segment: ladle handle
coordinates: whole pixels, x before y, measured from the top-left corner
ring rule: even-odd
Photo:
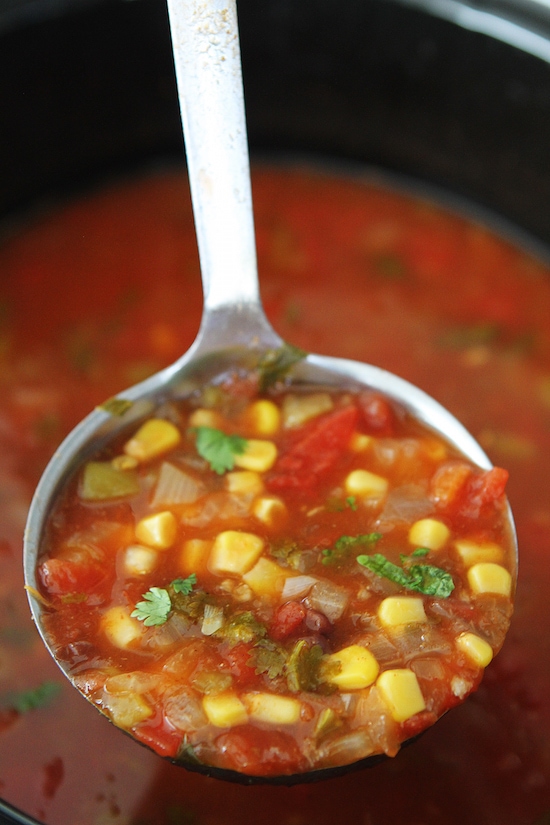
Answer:
[[[259,291],[248,149],[236,4],[235,0],[168,0],[168,5],[178,89],[204,293],[204,312],[198,341],[207,348],[245,342],[254,337],[277,339],[266,319],[261,304]]]

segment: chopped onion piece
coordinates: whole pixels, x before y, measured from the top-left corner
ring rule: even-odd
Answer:
[[[433,514],[434,510],[433,502],[428,497],[426,490],[418,484],[407,484],[398,487],[390,492],[387,497],[382,511],[376,523],[376,529],[383,533],[388,532],[397,526],[407,526],[417,520]]]
[[[222,607],[217,605],[206,604],[204,608],[203,620],[202,622],[201,631],[204,635],[209,636],[213,634],[222,627],[224,620]]]
[[[109,693],[113,694],[126,693],[135,693],[139,694],[147,692],[154,688],[158,683],[159,679],[157,674],[140,671],[131,671],[133,672],[121,673],[110,676],[105,680],[105,690]]]
[[[178,468],[170,462],[163,462],[160,469],[157,482],[152,501],[152,507],[194,503],[204,492],[204,486],[192,476]]]
[[[308,598],[308,606],[323,613],[331,622],[338,620],[343,614],[348,604],[350,597],[347,590],[327,580],[318,580],[312,588]]]
[[[190,692],[178,684],[175,688],[169,690],[165,696],[165,716],[172,725],[183,732],[195,731],[207,724],[207,720],[202,708],[201,701]]]
[[[301,598],[307,594],[318,580],[312,576],[302,575],[287,578],[285,581],[282,593],[283,600],[289,600]]]
[[[444,680],[446,675],[446,671],[441,659],[434,657],[428,657],[424,658],[419,658],[411,663],[411,668],[419,678],[429,681],[436,680]]]
[[[360,729],[346,734],[326,743],[319,751],[322,763],[326,766],[352,763],[368,756],[372,754],[374,750],[372,739],[366,729]]]

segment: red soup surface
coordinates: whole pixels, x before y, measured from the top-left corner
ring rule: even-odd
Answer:
[[[195,823],[205,825],[258,822],[309,825],[347,820],[371,825],[457,823],[531,825],[550,809],[550,745],[548,600],[550,569],[544,559],[550,548],[549,468],[550,414],[550,275],[545,266],[485,229],[422,202],[358,182],[316,173],[278,170],[257,170],[254,188],[262,293],[268,316],[281,335],[304,349],[377,363],[423,387],[457,415],[483,444],[494,463],[511,472],[507,490],[518,528],[521,565],[514,617],[504,648],[489,666],[478,691],[395,757],[367,770],[304,787],[243,787],[196,775],[166,762],[108,724],[61,675],[32,627],[22,583],[21,546],[26,509],[35,483],[59,440],[92,406],[177,358],[191,343],[200,322],[201,290],[190,205],[184,175],[172,171],[112,188],[48,215],[5,237],[0,253],[2,278],[0,452],[0,794],[12,804],[52,825]],[[320,552],[307,570],[294,569],[288,559],[260,557],[294,574],[240,581],[208,560],[203,569],[229,588],[290,587],[292,605],[300,604],[301,622],[313,624],[308,635],[289,613],[265,615],[273,655],[282,646],[292,656],[294,643],[314,640],[322,652],[330,633],[310,592],[297,599],[291,579],[306,576],[343,585],[373,571],[346,571],[358,552],[326,576],[343,530],[332,529],[305,549]],[[221,679],[231,670],[231,690],[251,676],[239,698],[248,716],[274,712],[263,677],[228,645]],[[411,564],[428,563],[444,570],[458,550],[434,550],[408,538],[409,556],[393,557],[383,537],[363,546],[359,556],[380,554],[407,571]],[[133,609],[150,587],[168,590],[177,579],[200,590],[200,577],[183,552],[178,570],[164,570],[161,580],[150,573],[132,584]],[[352,466],[340,482],[330,481],[331,492],[343,491],[330,519],[354,509],[359,488],[345,488]],[[455,701],[437,689],[426,693],[437,714]],[[69,610],[81,608],[78,587],[70,587],[61,601]],[[418,682],[445,683],[424,664],[415,675]],[[348,693],[333,684],[326,701],[349,703]],[[457,536],[484,546],[498,544],[500,536]],[[416,709],[413,728],[402,736],[422,728],[430,710]],[[425,512],[415,520],[432,519],[456,529],[441,513]],[[324,672],[328,681],[347,671],[341,661]],[[318,731],[335,741],[328,713]],[[224,496],[228,471],[210,495]],[[331,398],[337,412],[349,406],[349,399]],[[216,541],[216,534],[190,536],[190,541]],[[484,631],[499,633],[494,612]],[[381,439],[362,423],[359,434]],[[369,469],[392,483],[377,464]],[[372,628],[360,628],[362,645]],[[288,698],[307,704],[301,692]],[[268,494],[283,498],[282,486]],[[359,524],[353,535],[368,534]],[[455,586],[463,587],[452,567]]]

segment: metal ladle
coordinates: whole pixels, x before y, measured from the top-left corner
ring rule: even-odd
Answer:
[[[63,441],[48,465],[35,492],[27,521],[24,544],[24,572],[33,617],[48,649],[54,655],[42,630],[40,602],[31,594],[36,585],[36,567],[43,530],[57,496],[67,479],[86,459],[122,431],[135,426],[168,397],[185,397],[195,388],[236,367],[253,367],[266,351],[281,347],[284,343],[267,321],[260,299],[259,290],[239,40],[235,0],[168,0],[168,5],[191,192],[199,251],[204,297],[202,321],[196,340],[187,352],[172,365],[118,396],[132,403],[124,415],[116,416],[98,409],[86,417]],[[407,409],[414,417],[440,435],[480,468],[490,469],[492,465],[482,448],[461,424],[434,399],[401,378],[377,367],[353,361],[310,354],[292,369],[293,382],[330,385],[363,385],[384,393]],[[186,766],[214,776],[249,782],[260,781],[290,784],[326,777],[377,761],[381,757],[368,757],[353,765],[319,770],[302,775],[266,778],[248,777],[228,770],[192,765]],[[510,513],[510,533],[515,534]]]

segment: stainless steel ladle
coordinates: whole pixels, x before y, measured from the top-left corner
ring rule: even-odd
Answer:
[[[35,492],[26,527],[24,545],[24,572],[33,617],[48,649],[52,652],[42,630],[41,603],[31,593],[36,587],[36,566],[44,527],[59,492],[75,469],[108,441],[152,413],[162,400],[187,396],[197,387],[237,367],[253,367],[265,352],[281,347],[283,342],[266,320],[259,294],[250,175],[236,6],[235,0],[168,0],[172,39],[204,294],[204,306],[200,330],[191,348],[172,365],[117,397],[132,402],[124,415],[112,415],[99,408],[90,414],[67,436],[50,461]],[[415,418],[439,434],[479,467],[489,469],[492,465],[482,448],[461,424],[434,399],[404,380],[377,367],[353,361],[310,354],[293,368],[292,381],[311,384],[365,386],[380,391],[406,408]],[[251,783],[257,781],[291,784],[343,773],[353,767],[378,761],[379,757],[369,757],[354,765],[291,776],[265,778],[249,777],[230,771],[191,764],[186,766],[210,775]],[[515,534],[510,513],[510,533]]]

